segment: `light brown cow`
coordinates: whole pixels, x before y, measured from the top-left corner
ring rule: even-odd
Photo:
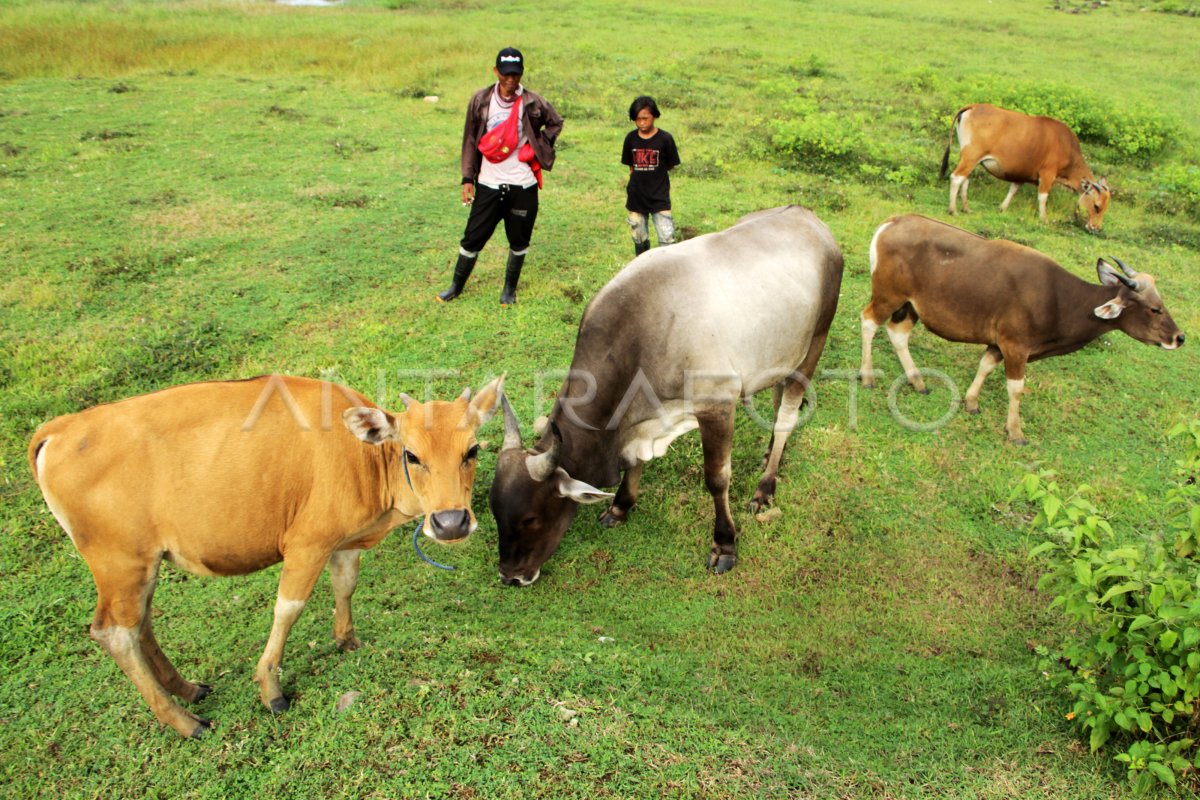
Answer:
[[[870,246],[872,296],[862,313],[862,364],[860,372],[864,386],[873,386],[872,341],[877,328],[886,321],[887,332],[911,385],[924,394],[926,385],[909,352],[908,341],[916,322],[921,319],[932,333],[951,341],[986,345],[975,379],[964,395],[965,409],[978,414],[978,400],[984,381],[1000,362],[1004,363],[1010,400],[1006,428],[1013,444],[1026,444],[1019,417],[1019,398],[1024,389],[1026,362],[1076,351],[1103,334],[1117,329],[1141,342],[1173,351],[1186,340],[1165,308],[1152,275],[1130,271],[1120,260],[1114,259],[1120,271],[1102,258],[1096,263],[1100,286],[1072,275],[1043,253],[1007,240],[989,240],[933,219],[913,215],[890,218],[877,229]]]
[[[29,462],[47,505],[85,559],[99,594],[90,635],[108,650],[162,722],[185,736],[200,736],[212,723],[183,709],[170,695],[192,703],[209,694],[210,686],[185,680],[162,652],[153,632],[150,607],[162,559],[197,575],[243,575],[283,561],[271,633],[254,675],[264,704],[275,714],[290,706],[279,679],[285,641],[327,563],[335,598],[334,637],[340,649],[358,648],[349,605],[358,580],[360,551],[375,546],[396,526],[425,514],[424,533],[442,542],[464,539],[477,525],[470,503],[478,449],[473,433],[497,410],[504,376],[486,385],[472,401],[469,388],[456,401],[420,403],[402,395],[407,410],[396,415],[376,407],[360,394],[326,382],[275,375],[242,381],[189,384],[62,416],[41,425],[29,444]]]
[[[975,104],[960,109],[956,114],[950,140],[942,159],[941,178],[945,177],[949,163],[950,148],[957,133],[960,149],[960,159],[952,174],[949,201],[949,214],[957,214],[956,197],[961,193],[963,212],[969,213],[967,194],[970,173],[978,163],[994,176],[1012,184],[999,209],[1005,212],[1022,183],[1037,183],[1040,222],[1047,222],[1046,205],[1051,187],[1056,183],[1066,186],[1079,194],[1078,208],[1086,214],[1086,229],[1099,232],[1112,195],[1105,179],[1097,180],[1083,158],[1078,138],[1064,123],[1049,117],[1028,115],[985,104]]]

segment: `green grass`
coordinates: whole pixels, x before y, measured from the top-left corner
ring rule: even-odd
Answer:
[[[1071,220],[1074,197],[1056,189],[1043,227],[1029,187],[1000,215],[1006,185],[976,174],[966,228],[1031,244],[1090,280],[1097,256],[1111,254],[1156,275],[1170,311],[1190,337],[1200,326],[1200,219],[1162,194],[1162,180],[1200,158],[1196,21],[1121,2],[1075,15],[1035,1],[976,6],[930,2],[593,3],[355,2],[333,9],[284,8],[267,3],[115,2],[8,3],[0,8],[0,548],[0,775],[12,796],[599,798],[1127,797],[1123,767],[1088,751],[1064,717],[1069,700],[1044,686],[1029,648],[1063,632],[1022,557],[1021,511],[1002,502],[1023,471],[1044,466],[1097,488],[1096,502],[1125,526],[1153,531],[1159,511],[1147,501],[1172,465],[1164,431],[1198,412],[1195,344],[1167,354],[1115,333],[1071,356],[1033,364],[1022,409],[1029,448],[1004,443],[1004,382],[985,387],[980,417],[957,416],[933,434],[905,429],[889,413],[886,387],[900,371],[882,334],[875,342],[884,391],[856,392],[832,373],[817,382],[817,413],[791,443],[777,495],[783,518],[763,524],[739,509],[740,566],[720,579],[704,573],[712,518],[695,434],[647,467],[640,504],[623,530],[603,530],[586,508],[535,586],[517,592],[496,581],[496,532],[485,505],[500,425],[492,422],[475,502],[482,526],[465,546],[430,553],[459,570],[438,572],[417,561],[402,530],[366,557],[355,609],[363,650],[340,655],[330,641],[331,593],[323,581],[291,637],[284,684],[297,698],[289,713],[272,719],[249,680],[268,633],[278,567],[244,579],[202,580],[167,569],[156,597],[158,636],[183,673],[217,688],[198,708],[219,725],[204,742],[185,742],[160,727],[112,660],[86,636],[95,594],[87,569],[45,508],[24,462],[31,430],[53,415],[190,380],[326,372],[394,407],[400,392],[451,395],[500,371],[525,426],[557,388],[584,304],[630,257],[618,153],[632,96],[654,94],[684,159],[674,181],[676,223],[690,235],[722,229],[750,210],[797,201],[813,208],[831,226],[847,257],[841,304],[822,367],[846,371],[858,367],[858,313],[868,296],[867,242],[887,215],[915,211],[944,218],[949,185],[935,176],[953,113],[987,87],[1067,87],[1120,123],[1129,108],[1161,114],[1173,133],[1159,154],[1131,157],[1100,141],[1083,143],[1091,165],[1117,189],[1102,235],[1090,236]],[[504,239],[493,239],[463,297],[447,308],[431,301],[448,279],[466,212],[458,201],[458,148],[466,97],[489,79],[494,50],[513,42],[528,56],[528,82],[568,118],[515,309],[498,309]],[[856,145],[840,158],[798,158],[772,146],[774,127],[805,109],[852,121]],[[980,352],[917,331],[913,357],[966,387]],[[766,434],[742,415],[734,444],[734,495],[741,510],[754,489]],[[934,420],[948,408],[948,389],[923,397],[901,390],[897,406],[911,420]],[[363,693],[343,714],[334,705],[348,691]]]

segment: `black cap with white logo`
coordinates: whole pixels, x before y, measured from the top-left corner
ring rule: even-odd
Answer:
[[[513,74],[523,74],[524,60],[520,51],[511,47],[506,47],[497,54],[495,67],[502,74],[508,75]]]

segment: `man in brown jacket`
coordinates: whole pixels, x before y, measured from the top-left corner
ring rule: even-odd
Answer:
[[[476,92],[468,104],[462,147],[462,203],[471,207],[450,287],[436,295],[440,302],[450,302],[460,294],[474,267],[479,253],[489,240],[499,222],[503,220],[510,251],[506,267],[505,284],[500,299],[502,306],[516,303],[516,289],[538,211],[538,195],[542,170],[551,170],[555,158],[554,143],[562,129],[563,119],[544,98],[524,88],[521,83],[524,67],[523,54],[510,47],[499,51],[493,71],[498,82]],[[480,143],[488,132],[503,125],[513,113],[518,114],[517,142],[493,151],[485,146],[489,153],[486,159],[480,149]]]

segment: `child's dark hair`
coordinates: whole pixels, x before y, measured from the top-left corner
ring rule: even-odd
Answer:
[[[638,114],[642,109],[648,109],[652,115],[656,119],[660,117],[660,111],[654,99],[648,96],[638,96],[632,103],[629,110],[629,117],[631,121],[635,121]]]

